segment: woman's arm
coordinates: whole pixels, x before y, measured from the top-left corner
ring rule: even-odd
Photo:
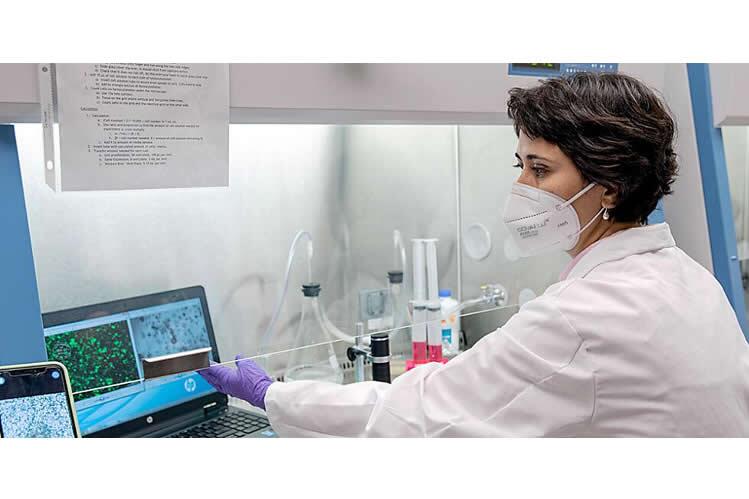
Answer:
[[[267,392],[264,402],[272,425],[281,436],[492,436],[537,436],[566,434],[589,422],[594,406],[594,380],[592,372],[575,359],[584,343],[554,304],[555,297],[543,296],[526,305],[502,328],[482,339],[472,348],[446,364],[427,364],[401,375],[391,385],[373,382],[359,383],[344,386],[311,381],[272,384]]]

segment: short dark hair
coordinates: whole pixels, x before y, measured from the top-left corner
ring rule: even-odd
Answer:
[[[516,134],[524,133],[532,139],[541,138],[558,146],[574,163],[586,180],[617,191],[617,206],[609,212],[616,221],[646,223],[647,218],[662,197],[670,193],[678,168],[674,146],[676,126],[666,104],[646,85],[634,78],[623,74],[600,73],[578,73],[569,77],[551,78],[532,88],[514,88],[509,92],[508,113],[514,124]]]

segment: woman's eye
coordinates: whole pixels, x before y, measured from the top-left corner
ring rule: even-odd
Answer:
[[[534,174],[537,178],[541,178],[545,176],[546,172],[546,168],[536,167],[532,167],[532,169]]]
[[[541,178],[545,176],[547,169],[546,167],[538,166],[534,166],[536,165],[530,167],[533,173],[537,178]],[[523,170],[524,166],[521,161],[516,164],[511,165],[515,168],[519,168]]]

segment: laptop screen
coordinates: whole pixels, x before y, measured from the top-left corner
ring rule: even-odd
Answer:
[[[79,425],[83,435],[106,429],[215,392],[197,373],[185,373],[143,381],[142,359],[208,347],[214,347],[212,358],[216,357],[210,321],[205,315],[201,298],[176,295],[184,299],[172,301],[161,299],[157,305],[145,306],[148,297],[102,305],[108,314],[97,313],[89,308],[85,319],[49,325],[45,316],[45,341],[49,359],[63,363],[68,368],[73,392],[80,392],[75,397]],[[127,309],[127,302],[139,304],[140,308]],[[61,313],[75,318],[74,310]]]

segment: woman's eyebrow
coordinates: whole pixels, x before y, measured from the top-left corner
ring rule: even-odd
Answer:
[[[552,162],[552,160],[548,158],[535,154],[526,154],[526,159],[530,160],[534,160],[538,159],[539,160],[543,160],[548,162]],[[522,160],[521,156],[517,153],[515,153],[516,158],[522,161]]]

